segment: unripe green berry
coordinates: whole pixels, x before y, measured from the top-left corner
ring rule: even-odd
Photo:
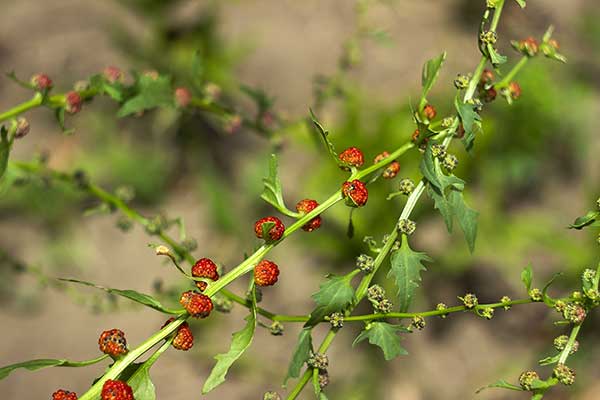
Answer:
[[[408,219],[400,219],[397,225],[397,229],[402,233],[407,235],[411,235],[415,230],[416,228],[416,224],[415,222]]]
[[[534,288],[530,290],[528,294],[529,294],[530,299],[536,302],[538,302],[542,301],[543,297],[543,295],[542,291],[538,288]]]
[[[511,298],[507,296],[503,296],[500,300],[500,301],[503,305],[504,310],[508,311],[511,307],[511,306],[509,303],[511,302]]]
[[[475,308],[478,304],[478,300],[477,298],[474,294],[468,293],[463,297],[459,297],[459,298],[467,309],[471,309]]]
[[[537,372],[533,371],[525,371],[520,375],[519,380],[520,387],[528,391],[532,389],[532,385],[534,381],[539,379],[539,376]]]
[[[402,194],[406,195],[410,195],[414,189],[415,188],[415,184],[414,183],[411,179],[405,178],[400,181],[399,186],[399,190]]]
[[[426,322],[424,318],[420,316],[415,316],[412,318],[411,327],[415,329],[420,330],[424,329],[426,325]]]
[[[358,269],[367,274],[373,271],[374,267],[374,260],[372,257],[365,254],[362,254],[357,257],[356,261],[356,265]]]
[[[573,384],[575,380],[575,371],[564,364],[558,364],[553,370],[553,375],[561,384],[569,386]]]

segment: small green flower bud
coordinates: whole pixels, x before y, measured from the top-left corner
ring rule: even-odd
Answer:
[[[272,391],[269,391],[264,393],[263,400],[281,400],[281,399],[280,395],[276,392]]]
[[[563,311],[563,317],[568,320],[572,323],[576,325],[581,324],[584,320],[586,316],[586,311],[582,306],[577,304],[568,303]]]
[[[598,290],[591,288],[589,289],[587,289],[584,291],[586,296],[587,297],[591,300],[596,300],[600,297],[599,294]]]
[[[455,118],[453,117],[445,117],[441,122],[441,126],[444,128],[448,128],[452,126],[455,120]]]
[[[367,297],[370,302],[379,302],[386,298],[385,297],[386,294],[384,289],[380,286],[375,284],[370,287],[367,291]]]
[[[503,296],[500,300],[500,301],[503,305],[504,310],[508,311],[511,307],[511,306],[509,303],[511,302],[511,298],[507,296]]]
[[[374,268],[374,260],[372,257],[365,254],[362,254],[357,257],[356,261],[356,265],[358,269],[367,274],[372,272]]]
[[[489,9],[495,9],[497,6],[498,0],[486,0],[486,7]]]
[[[223,313],[230,313],[233,307],[233,302],[229,299],[223,296],[219,295],[215,295],[212,299],[213,305],[216,311]]]
[[[564,364],[558,364],[553,370],[553,375],[561,384],[569,386],[573,384],[575,380],[575,371]]]
[[[88,81],[84,80],[79,80],[74,83],[73,88],[75,91],[80,92],[88,90],[90,88],[90,84]]]
[[[134,199],[135,195],[135,191],[133,187],[129,186],[120,186],[116,188],[115,192],[115,196],[124,202],[127,203]]]
[[[592,282],[595,278],[596,274],[596,271],[592,269],[589,268],[585,270],[584,271],[582,275],[582,279],[586,281]]]
[[[382,313],[387,313],[391,312],[393,306],[392,302],[388,299],[384,299],[379,302],[378,303],[373,305],[376,311]]]
[[[121,230],[122,232],[126,232],[130,231],[133,226],[133,222],[132,221],[129,217],[122,215],[117,219],[116,224],[117,228]]]
[[[316,353],[311,354],[311,355],[307,361],[308,366],[312,368],[316,368],[323,371],[327,369],[328,365],[328,358],[326,354]]]
[[[405,178],[400,181],[399,186],[399,190],[402,194],[406,195],[410,195],[414,189],[415,188],[415,184],[414,183],[411,179]]]
[[[447,305],[443,303],[439,303],[436,305],[436,309],[437,311],[441,311],[447,309]],[[447,313],[439,315],[442,318],[446,318],[448,315],[448,313]]]
[[[452,154],[446,154],[443,159],[442,164],[444,168],[450,172],[454,170],[457,166],[458,164],[458,160],[456,156]]]
[[[470,78],[468,75],[458,74],[454,81],[454,86],[459,90],[465,89],[467,88],[469,84]]]
[[[497,41],[497,36],[496,32],[492,31],[482,31],[479,38],[482,43],[487,44],[494,45]]]
[[[561,300],[557,300],[554,305],[555,310],[561,313],[563,312],[566,306],[566,304],[565,302]]]
[[[554,340],[553,344],[557,351],[562,351],[565,349],[569,339],[570,338],[566,335],[561,335],[557,337]],[[570,355],[575,354],[573,353],[577,352],[579,346],[579,342],[575,341],[569,352]]]
[[[415,222],[408,219],[400,219],[397,225],[397,229],[402,233],[407,235],[411,235],[415,230],[416,228],[416,224]]]
[[[283,335],[284,331],[284,327],[282,323],[278,321],[273,321],[269,328],[271,335],[275,336],[279,336]]]
[[[479,315],[483,318],[490,320],[493,318],[494,314],[494,309],[490,307],[487,307],[482,309]]]
[[[424,318],[420,316],[415,316],[412,318],[411,327],[415,329],[420,330],[424,329],[426,325],[426,322]]]
[[[333,313],[328,317],[326,318],[330,323],[333,329],[339,329],[343,327],[344,320],[344,316],[342,313],[336,312],[337,313]]]
[[[573,291],[571,297],[575,303],[580,303],[582,302],[584,298],[582,292],[578,291]]]
[[[537,372],[533,371],[524,371],[519,377],[519,383],[521,387],[522,388],[527,391],[529,391],[532,389],[532,385],[534,381],[540,378]]]
[[[529,295],[530,299],[536,302],[542,301],[543,297],[543,295],[542,291],[538,288],[534,288],[530,290],[529,291]]]
[[[476,296],[474,294],[468,293],[463,297],[457,297],[463,302],[464,306],[468,309],[472,309],[475,308],[478,304],[478,300]]]
[[[431,148],[433,157],[437,158],[442,159],[444,158],[446,154],[446,150],[444,146],[440,144],[433,144]]]

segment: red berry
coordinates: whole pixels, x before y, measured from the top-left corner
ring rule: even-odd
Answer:
[[[282,221],[276,217],[272,216],[268,216],[260,219],[256,222],[254,227],[255,233],[258,238],[262,238],[268,241],[275,241],[279,240],[284,235],[285,227]],[[274,224],[268,232],[269,238],[263,238],[263,223],[272,223]]]
[[[101,394],[101,400],[134,400],[132,388],[126,383],[122,381],[109,379],[104,383]]]
[[[528,37],[528,38],[522,40],[518,42],[518,49],[522,52],[526,54],[531,57],[536,55],[538,51],[539,47],[537,40],[532,37]]]
[[[120,355],[128,353],[127,344],[124,332],[118,329],[112,329],[102,332],[98,341],[100,351],[111,356],[112,357],[116,357]]]
[[[313,210],[319,205],[317,201],[310,199],[303,199],[297,203],[296,208],[297,211],[303,214],[307,214]],[[302,229],[308,232],[312,232],[320,227],[322,220],[319,214],[316,217],[312,218],[309,222],[302,226]]]
[[[481,96],[482,100],[486,102],[490,102],[494,101],[497,95],[497,91],[493,88],[495,87],[490,87],[490,88],[481,92]]]
[[[214,281],[219,280],[219,275],[217,269],[217,265],[211,260],[207,258],[198,259],[192,268],[191,272],[193,277],[206,278],[210,279]],[[203,292],[206,288],[208,283],[200,281],[196,281],[196,286]]]
[[[393,161],[386,167],[382,173],[382,177],[385,179],[392,179],[397,176],[400,170],[400,166],[399,162],[395,161]]]
[[[364,163],[364,156],[361,150],[355,147],[350,147],[339,154],[339,158],[346,167],[361,167]]]
[[[55,392],[54,392],[52,396],[52,400],[77,400],[77,397],[76,393],[68,391],[61,389],[60,389]]]
[[[262,260],[255,266],[254,271],[254,280],[257,286],[271,286],[275,284],[278,280],[279,272],[278,266],[273,262],[268,260]]]
[[[373,163],[376,164],[386,158],[389,157],[389,153],[387,151],[383,151],[383,152],[377,155],[374,159]]]
[[[197,318],[203,318],[207,317],[210,313],[213,307],[213,303],[209,297],[196,291],[189,291],[183,292],[179,301],[180,303],[192,317]]]
[[[420,133],[419,129],[416,129],[411,136],[411,140],[414,142],[418,142],[417,141],[419,137]]]
[[[359,207],[363,206],[367,203],[368,197],[368,192],[365,184],[358,180],[350,181],[352,182],[347,181],[342,184],[342,194],[344,198],[347,205],[353,207]]]
[[[486,86],[490,85],[494,80],[495,79],[494,72],[488,69],[484,69],[481,76],[480,81],[480,85],[485,87]]]
[[[66,93],[65,98],[65,109],[68,113],[73,114],[78,113],[81,109],[82,105],[82,101],[81,97],[78,92],[74,91],[69,91],[71,92]]]
[[[512,99],[514,100],[518,99],[521,95],[521,90],[520,86],[517,82],[513,81],[509,83],[508,88],[509,93]]]
[[[40,91],[49,90],[52,86],[52,80],[45,74],[37,74],[31,77],[30,83],[34,86],[36,90]]]
[[[191,330],[188,323],[185,322],[179,326],[174,338],[172,344],[175,349],[180,350],[186,351],[192,348],[194,338]],[[171,318],[164,323],[161,329],[168,325],[170,323],[175,320],[175,318]]]
[[[428,104],[424,107],[423,111],[423,115],[428,119],[431,120],[435,117],[437,113],[433,105]]]
[[[118,67],[112,66],[107,66],[103,71],[104,78],[110,83],[113,84],[118,82],[122,82],[124,79],[124,73]]]
[[[191,93],[187,88],[183,87],[179,87],[175,89],[175,102],[178,107],[183,108],[187,107],[190,103],[192,99],[192,95]]]

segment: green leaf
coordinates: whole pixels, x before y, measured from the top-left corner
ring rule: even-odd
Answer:
[[[445,175],[442,170],[439,161],[434,158],[432,153],[431,146],[428,144],[419,168],[423,175],[431,185],[441,196],[445,197],[445,190],[450,187],[460,191],[464,190],[464,181],[453,175]]]
[[[428,195],[433,199],[434,203],[434,208],[438,209],[443,218],[449,233],[452,233],[454,216],[453,211],[451,205],[448,201],[443,195],[439,193],[429,185],[427,188]]]
[[[517,3],[521,8],[525,8],[526,6],[526,1],[524,0],[515,0]]]
[[[600,219],[600,211],[588,211],[584,216],[578,217],[570,226],[569,224],[569,228],[573,229],[577,229],[579,230],[593,223],[598,219]]]
[[[54,367],[83,367],[97,363],[107,358],[107,355],[103,355],[95,359],[78,362],[71,361],[64,359],[36,359],[10,365],[0,368],[0,380],[5,378],[12,372],[17,369],[26,369],[30,371],[33,371],[45,368]]]
[[[151,379],[149,372],[150,366],[146,366],[147,363],[145,363],[129,378],[127,382],[133,390],[134,399],[139,400],[156,400],[156,394],[155,387]]]
[[[312,326],[320,321],[323,317],[332,313],[344,310],[348,305],[352,303],[354,296],[354,290],[350,283],[354,275],[351,274],[343,276],[339,276],[329,275],[326,281],[320,285],[320,290],[311,296],[317,304],[317,308],[311,313],[310,318],[305,325],[305,327]]]
[[[439,74],[439,72],[445,60],[446,56],[446,52],[443,52],[438,56],[434,58],[427,61],[424,65],[422,71],[422,98],[425,99],[428,93],[433,86]]]
[[[310,113],[311,119],[314,125],[318,132],[321,136],[327,148],[329,154],[333,159],[337,165],[342,165],[342,163],[339,159],[338,155],[333,144],[329,139],[329,133],[318,120],[314,113],[313,113],[312,109],[309,109]]]
[[[2,126],[0,133],[0,179],[2,178],[7,168],[9,156],[11,148],[12,142],[8,139],[8,135],[6,129]]]
[[[392,325],[385,322],[373,322],[368,325],[356,338],[353,343],[353,347],[360,342],[368,338],[369,343],[378,346],[383,351],[385,360],[388,361],[400,355],[407,355],[408,353],[400,344],[401,339],[397,332],[405,332],[409,331],[405,327],[397,325]]]
[[[256,300],[254,288],[252,288],[252,304],[250,308],[250,314],[246,318],[246,324],[243,329],[233,334],[232,341],[229,351],[215,356],[217,362],[213,368],[202,389],[202,393],[205,394],[211,391],[225,381],[225,377],[229,369],[238,358],[242,355],[252,342],[254,335],[257,322],[256,317]]]
[[[304,364],[308,359],[313,349],[312,346],[312,330],[309,328],[303,328],[301,331],[289,365],[286,377],[284,379],[283,386],[285,387],[289,378],[295,378],[299,377],[302,368]]]
[[[89,282],[73,279],[67,279],[61,278],[60,281],[75,283],[91,287],[124,297],[158,311],[168,314],[177,315],[182,313],[182,310],[174,310],[164,307],[159,301],[148,295],[132,290],[123,290],[105,287]]]
[[[116,115],[122,117],[152,108],[163,106],[174,106],[174,97],[170,77],[162,75],[157,77],[153,77],[146,75],[140,75],[135,87],[135,93],[131,98],[127,99]]]
[[[491,63],[496,67],[496,66],[507,62],[507,57],[500,54],[494,46],[490,44],[487,44],[486,47],[488,57]]]
[[[533,277],[533,273],[531,264],[528,264],[523,270],[521,274],[521,280],[524,284],[528,293],[531,288]]]
[[[549,356],[542,359],[538,361],[539,365],[541,366],[545,366],[555,364],[559,361],[561,353],[560,355],[560,353],[553,356]]]
[[[464,103],[457,94],[455,98],[455,107],[462,122],[465,133],[463,140],[466,150],[471,150],[474,140],[476,131],[481,131],[481,117],[475,110],[473,104]]]
[[[523,391],[523,389],[519,386],[511,384],[504,380],[498,380],[498,381],[478,389],[475,393],[479,393],[484,390],[490,388],[500,388],[518,391]]]
[[[424,253],[414,251],[410,248],[406,235],[402,235],[402,244],[399,250],[393,252],[391,256],[391,267],[387,277],[394,276],[396,285],[398,289],[399,308],[400,312],[406,312],[408,309],[415,295],[415,291],[419,286],[421,279],[420,272],[426,270],[425,266],[421,263],[433,261]]]
[[[286,206],[283,197],[281,181],[278,176],[278,163],[276,154],[271,154],[271,157],[269,161],[269,176],[263,179],[264,187],[261,198],[281,212],[286,215],[296,218],[300,214],[290,211]],[[267,235],[262,237],[268,237]]]
[[[452,208],[452,212],[457,218],[460,227],[464,234],[465,239],[468,245],[470,252],[473,253],[477,234],[478,220],[478,212],[468,207],[464,200],[463,194],[460,192],[455,190],[451,190],[448,196],[449,202]]]
[[[543,288],[542,290],[542,294],[544,303],[551,307],[554,306],[554,300],[547,295],[547,292],[550,287],[558,277],[562,275],[562,272],[555,273]]]

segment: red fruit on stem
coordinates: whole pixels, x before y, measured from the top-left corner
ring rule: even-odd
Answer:
[[[179,302],[193,318],[203,318],[207,317],[210,313],[213,307],[213,303],[209,297],[196,291],[189,290],[183,293],[182,294]]]
[[[355,147],[350,147],[345,150],[339,154],[339,158],[346,167],[357,167],[355,168],[361,167],[364,163],[364,156],[361,150]]]
[[[82,99],[79,93],[75,91],[71,91],[66,93],[65,98],[65,109],[68,113],[72,114],[76,114],[81,110],[82,104]]]
[[[76,394],[77,393],[68,391],[61,389],[58,390],[52,394],[52,400],[76,400],[78,399]]]
[[[299,213],[306,214],[318,207],[318,202],[314,200],[310,199],[303,199],[296,204],[296,209]],[[317,215],[304,225],[302,227],[303,231],[311,232],[317,229],[321,226],[322,220],[320,216],[321,215]]]
[[[36,90],[40,91],[49,90],[52,86],[52,80],[45,74],[36,74],[31,77],[30,82],[33,85]]]
[[[112,66],[106,66],[103,71],[103,75],[106,80],[107,81],[112,84],[119,82],[123,82],[124,78],[124,73],[118,67]]]
[[[211,260],[207,258],[198,259],[192,268],[191,272],[193,277],[206,278],[215,281],[219,279],[219,275],[217,269],[217,265]],[[197,281],[196,286],[203,292],[206,288],[208,283]]]
[[[276,241],[280,239],[283,235],[285,231],[285,227],[283,223],[279,218],[273,216],[269,216],[260,219],[256,222],[254,228],[256,236],[259,238],[265,239],[267,241]],[[268,238],[263,238],[263,223],[273,223],[274,225],[269,229],[268,234]]]
[[[179,326],[174,338],[172,344],[175,349],[180,350],[186,351],[192,348],[194,339],[193,335],[188,323],[185,322]],[[176,319],[172,317],[165,322],[161,328],[163,328]]]
[[[101,400],[134,400],[132,388],[126,383],[122,381],[108,379],[104,384],[101,393]]]
[[[368,197],[368,191],[365,184],[357,179],[352,181],[347,181],[342,184],[342,194],[344,198],[347,205],[353,207],[359,207],[363,206],[367,203]]]
[[[435,107],[430,104],[426,104],[423,110],[423,114],[428,120],[432,120],[437,114]]]
[[[279,274],[279,270],[277,265],[273,262],[268,260],[262,260],[255,266],[254,271],[254,281],[257,286],[272,286],[277,282]]]
[[[179,87],[175,89],[175,101],[177,106],[181,108],[183,108],[187,107],[190,103],[192,99],[192,95],[188,88],[183,87]]]
[[[397,176],[400,170],[400,166],[399,162],[395,161],[393,161],[386,167],[382,173],[382,177],[385,179],[392,179]]]
[[[112,329],[103,332],[100,336],[98,342],[100,351],[111,356],[112,358],[128,353],[127,344],[124,332],[118,329]]]

